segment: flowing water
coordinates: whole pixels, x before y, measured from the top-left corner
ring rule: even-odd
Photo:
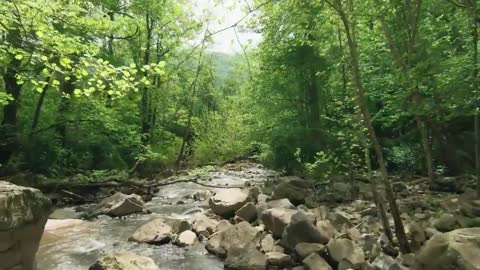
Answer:
[[[215,191],[219,188],[210,188],[192,183],[179,183],[163,187],[146,206],[154,213],[147,215],[134,215],[123,218],[113,218],[102,216],[93,221],[85,221],[73,219],[49,220],[44,233],[37,256],[38,270],[84,270],[89,268],[99,256],[112,252],[131,252],[152,258],[162,270],[210,270],[223,269],[223,262],[207,253],[203,244],[182,248],[170,244],[158,246],[128,242],[127,240],[137,228],[155,218],[174,219],[187,219],[198,213],[208,210],[208,203],[204,201],[196,201],[191,198],[196,191],[205,190]],[[259,184],[276,174],[272,171],[267,170],[256,164],[250,163],[241,163],[219,168],[214,168],[201,178],[208,179],[209,185],[228,185],[232,186],[245,185],[246,181]],[[77,216],[73,208],[65,208],[60,210],[65,218],[69,218]],[[184,204],[177,204],[180,200]]]

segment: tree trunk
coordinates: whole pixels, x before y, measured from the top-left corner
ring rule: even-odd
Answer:
[[[17,67],[8,67],[3,77],[5,83],[5,87],[6,93],[12,96],[13,100],[4,106],[4,117],[1,125],[9,125],[16,126],[17,122],[17,113],[20,102],[19,99],[21,91],[21,85],[18,84],[16,78],[17,74]]]
[[[61,143],[63,148],[65,148],[67,144],[67,127],[66,125],[67,115],[70,110],[71,100],[71,95],[73,94],[75,87],[74,83],[76,79],[73,75],[70,80],[66,80],[62,83],[61,87],[61,91],[64,96],[62,96],[60,102],[58,112],[59,114],[58,121],[60,124],[56,127],[56,131],[60,138]]]
[[[405,46],[401,47],[396,45],[391,32],[388,28],[385,18],[381,17],[381,22],[383,26],[386,40],[395,63],[400,70],[404,75],[405,78],[403,82],[406,88],[412,92],[412,98],[416,109],[414,113],[414,116],[418,130],[420,134],[421,144],[424,152],[425,164],[430,182],[433,182],[435,177],[432,151],[432,147],[429,139],[426,122],[419,111],[422,105],[422,98],[420,94],[419,87],[415,82],[415,78],[411,75],[411,71],[414,67],[415,63],[412,63],[412,56],[415,52],[419,34],[418,33],[418,24],[422,4],[422,0],[416,0],[414,6],[410,1],[402,2],[404,5],[399,8],[403,9],[404,14],[402,23],[406,25],[406,30],[409,37]]]
[[[421,138],[421,142],[423,149],[427,169],[428,177],[431,184],[435,179],[433,160],[432,149],[429,137],[426,123],[423,119],[419,112],[415,112],[415,119]],[[417,85],[414,94],[413,99],[417,109],[420,107],[422,102],[418,87]]]
[[[43,90],[40,94],[35,110],[34,114],[31,128],[29,136],[30,139],[32,139],[33,135],[35,130],[38,125],[40,117],[41,111],[47,91],[49,87],[50,76],[45,81],[48,83],[43,87],[42,91]]]
[[[309,71],[310,74],[307,89],[307,95],[308,125],[310,130],[311,142],[314,144],[310,147],[309,152],[310,157],[309,158],[313,159],[316,153],[320,150],[321,136],[320,118],[319,97],[317,80],[315,75],[316,71],[311,67]]]
[[[474,92],[478,90],[478,76],[479,72],[478,59],[478,36],[477,15],[478,11],[477,8],[477,4],[476,0],[472,1],[472,47],[473,45],[472,62],[473,67],[472,74],[472,82]],[[475,150],[475,169],[477,181],[477,196],[480,197],[480,120],[479,111],[480,109],[477,104],[474,116],[474,120]]]
[[[142,141],[144,145],[148,145],[151,129],[151,123],[149,115],[150,114],[149,105],[149,98],[148,87],[144,87],[142,90],[140,115],[142,124],[141,135],[142,133]],[[150,62],[150,57],[151,43],[153,27],[153,21],[148,13],[147,13],[145,18],[147,34],[146,32],[146,40],[144,58],[143,64],[147,66]],[[145,71],[144,76],[148,75],[148,71]]]
[[[10,158],[15,151],[17,147],[18,142],[17,137],[17,116],[18,108],[20,103],[21,85],[18,84],[16,78],[17,72],[17,68],[19,64],[18,60],[16,65],[7,67],[6,71],[3,77],[5,85],[6,94],[12,95],[13,100],[6,104],[3,109],[4,117],[1,124],[1,128],[0,133],[2,136],[2,142],[0,142],[0,164],[7,164]]]
[[[383,183],[385,186],[387,199],[390,205],[391,212],[394,222],[396,231],[396,235],[399,242],[400,251],[403,253],[410,253],[410,248],[398,207],[395,194],[393,191],[389,178],[380,144],[377,139],[375,131],[371,122],[371,116],[367,109],[366,102],[359,64],[355,32],[351,26],[347,15],[343,9],[340,0],[336,0],[333,4],[330,3],[337,11],[343,23],[347,37],[347,41],[350,53],[350,57],[353,79],[355,87],[355,93],[357,102],[365,124],[368,131],[369,137],[374,148],[380,168]]]
[[[428,177],[430,182],[433,182],[435,177],[433,165],[433,159],[431,146],[430,141],[428,137],[428,133],[425,122],[423,121],[419,115],[415,115],[415,119],[416,121],[417,127],[420,132],[422,143],[423,151],[425,155],[425,160],[427,169]]]
[[[188,133],[191,129],[191,122],[193,115],[193,108],[196,95],[197,84],[200,74],[202,68],[203,52],[205,48],[205,44],[203,42],[202,45],[199,57],[196,73],[194,80],[191,85],[192,93],[192,99],[190,103],[188,114],[188,121],[187,126],[182,137],[182,144],[178,155],[175,164],[175,175],[180,167],[180,164],[183,158],[188,139],[189,135]]]
[[[108,37],[107,40],[107,53],[111,61],[112,60],[114,59],[114,47],[113,49],[114,36],[112,32]],[[111,88],[109,83],[108,85],[107,83],[105,91],[106,91],[107,94],[106,95],[106,107],[108,108],[112,107],[112,95],[111,95],[108,93]],[[115,15],[113,11],[109,11],[108,14],[110,21],[113,22],[115,21]]]
[[[365,162],[367,167],[368,178],[371,186],[374,202],[377,206],[379,215],[381,220],[383,229],[386,236],[392,245],[394,242],[393,234],[390,226],[386,210],[384,197],[379,194],[377,189],[378,185],[377,181],[373,178],[371,162],[370,157],[370,152],[367,145],[364,145]]]

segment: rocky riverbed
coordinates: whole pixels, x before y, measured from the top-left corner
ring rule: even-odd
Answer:
[[[244,162],[218,167],[212,167],[192,172],[185,178],[196,180],[161,186],[152,200],[146,203],[137,195],[116,194],[97,205],[57,209],[48,220],[37,256],[38,270],[63,269],[163,269],[207,270],[222,269],[253,270],[260,269],[309,269],[313,270],[336,269],[420,269],[480,269],[480,202],[467,190],[462,194],[428,192],[425,181],[395,182],[394,186],[399,196],[399,203],[409,239],[413,250],[412,254],[401,254],[384,236],[375,205],[371,201],[368,184],[360,182],[352,183],[337,181],[330,185],[313,187],[312,183],[294,176],[280,177],[277,173],[254,163]],[[79,219],[80,216],[88,216],[89,220]],[[171,177],[167,182],[179,180]]]

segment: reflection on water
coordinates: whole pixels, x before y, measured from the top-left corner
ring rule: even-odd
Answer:
[[[150,220],[160,217],[167,219],[187,219],[196,213],[205,211],[208,206],[207,201],[195,201],[190,198],[194,193],[200,190],[216,190],[191,183],[180,183],[173,185],[162,187],[160,191],[147,206],[154,213],[150,215],[132,215],[125,219],[113,218],[102,216],[93,221],[82,221],[73,219],[57,220],[49,220],[44,233],[37,256],[38,270],[86,270],[100,256],[107,253],[129,251],[141,255],[151,257],[164,270],[210,270],[223,269],[223,263],[215,257],[208,254],[203,245],[198,245],[186,248],[180,248],[170,244],[158,246],[128,242],[128,238],[136,229]],[[266,175],[273,173],[253,166],[242,172],[236,171],[216,171],[211,173],[212,181],[208,184],[221,185],[240,185],[247,181],[263,181]],[[65,208],[59,212],[67,213],[66,217],[70,218],[73,208]],[[176,204],[180,199],[185,204]]]

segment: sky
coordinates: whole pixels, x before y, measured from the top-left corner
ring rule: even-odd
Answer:
[[[248,13],[246,2],[252,3],[252,0],[192,0],[196,16],[200,17],[208,15],[210,19],[209,26],[210,32],[214,32],[232,25],[237,22]],[[208,50],[230,54],[239,53],[243,51],[236,37],[233,28],[226,30],[212,36],[213,42],[209,47]],[[261,41],[261,35],[256,33],[243,31],[237,26],[237,31],[241,44],[250,48],[255,46]],[[251,14],[244,22],[254,15],[255,14]],[[221,2],[216,5],[215,2]]]

